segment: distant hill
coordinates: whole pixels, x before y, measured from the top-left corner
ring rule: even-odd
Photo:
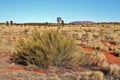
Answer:
[[[70,24],[92,24],[96,22],[88,21],[74,21],[69,23]]]

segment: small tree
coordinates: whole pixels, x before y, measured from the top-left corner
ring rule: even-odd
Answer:
[[[12,26],[13,25],[13,21],[10,21],[10,25]]]
[[[6,20],[6,26],[10,25],[9,24],[8,20],[7,22]]]
[[[45,26],[49,26],[49,23],[47,22],[45,22]]]
[[[61,25],[64,25],[64,20],[62,20],[61,23]]]
[[[58,24],[62,22],[62,18],[61,17],[57,17],[57,22]]]

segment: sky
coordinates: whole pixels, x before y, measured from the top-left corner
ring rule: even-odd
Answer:
[[[103,22],[120,22],[120,0],[0,0],[0,22],[5,22],[11,20],[14,22],[18,23],[27,22],[51,22],[55,23],[57,22],[56,19],[57,17],[61,17],[64,21],[64,22],[68,23],[72,21],[86,21]]]

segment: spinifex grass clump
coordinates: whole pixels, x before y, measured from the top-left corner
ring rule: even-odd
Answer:
[[[35,29],[32,33],[31,37],[28,39],[21,39],[19,40],[17,45],[16,46],[14,53],[12,55],[12,61],[13,61],[18,64],[27,65],[31,65],[29,64],[36,65],[38,67],[44,68],[48,68],[50,66],[54,66],[69,65],[66,63],[70,63],[74,64],[72,62],[75,57],[74,56],[75,51],[76,53],[77,47],[76,43],[74,39],[68,35],[63,34],[57,31],[49,31],[51,30],[42,32],[38,31],[40,30]]]

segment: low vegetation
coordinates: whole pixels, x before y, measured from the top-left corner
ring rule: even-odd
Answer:
[[[48,70],[51,66],[59,69],[59,68],[64,70],[69,69],[70,74],[65,73],[61,78],[63,80],[62,77],[66,79],[70,80],[71,78],[76,79],[76,78],[82,80],[84,79],[89,80],[87,79],[94,80],[115,80],[120,79],[120,61],[119,63],[120,57],[120,24],[112,24],[103,23],[87,25],[78,25],[64,24],[64,26],[59,24],[60,25],[54,24],[48,24],[50,23],[35,25],[37,24],[14,24],[12,21],[11,23],[7,21],[6,24],[1,24],[0,27],[0,53],[12,53],[11,55],[11,59],[14,63],[24,65],[26,65],[22,67],[28,67],[33,66],[43,69]],[[79,74],[74,75],[74,71],[73,67],[77,69],[78,69]],[[77,67],[79,67],[85,70],[79,72],[79,68]],[[110,60],[112,55],[113,60]],[[102,62],[107,61],[104,63]],[[60,21],[62,20],[61,18]],[[71,72],[72,69],[73,71]]]
[[[98,71],[85,71],[87,72],[75,73],[72,74],[68,73],[64,74],[60,76],[61,78],[61,80],[106,80],[104,78],[104,74],[102,72]]]
[[[120,79],[120,66],[116,64],[112,64],[105,62],[103,64],[103,68],[102,68],[105,75],[108,75],[114,78],[119,79]]]
[[[72,62],[75,57],[74,56],[74,55],[77,50],[77,46],[75,40],[71,37],[69,35],[65,35],[58,32],[59,31],[48,30],[50,31],[40,32],[39,30],[35,29],[32,34],[30,38],[28,39],[21,39],[19,40],[17,45],[16,46],[15,51],[12,56],[12,60],[16,63],[25,65],[29,65],[30,64],[35,65],[42,68],[48,68],[50,66],[56,66],[69,65],[70,63],[75,64],[73,63]]]

